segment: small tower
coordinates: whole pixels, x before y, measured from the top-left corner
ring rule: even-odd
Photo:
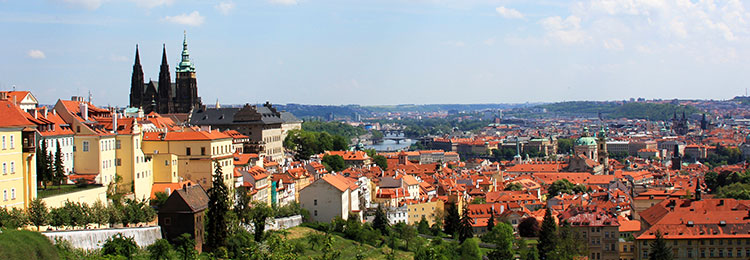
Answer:
[[[700,124],[701,129],[705,131],[706,129],[707,131],[708,126],[708,122],[706,118],[706,114],[704,113],[703,113],[701,121],[701,126]]]
[[[695,194],[694,196],[695,200],[700,201],[701,199],[701,195],[702,191],[700,185],[701,187],[700,180],[696,178],[697,183],[696,185]]]
[[[174,109],[172,98],[173,95],[172,90],[171,79],[167,57],[166,52],[166,46],[164,43],[163,48],[162,60],[161,62],[158,83],[158,96],[156,112],[164,114],[173,113],[173,107]]]
[[[673,170],[677,170],[677,171],[681,170],[682,162],[681,163],[681,158],[679,150],[679,146],[676,144],[675,143],[674,147],[672,159],[672,164],[671,169]]]
[[[606,131],[604,127],[602,126],[598,134],[597,143],[598,148],[597,151],[597,161],[603,166],[603,170],[605,175],[609,174],[608,159],[608,154],[606,140]]]

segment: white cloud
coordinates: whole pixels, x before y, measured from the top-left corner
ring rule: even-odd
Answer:
[[[205,17],[201,16],[198,11],[193,11],[192,13],[188,14],[182,14],[175,16],[167,16],[163,18],[162,19],[162,20],[167,22],[185,25],[194,26],[198,26],[204,23],[205,19]]]
[[[584,31],[581,30],[581,18],[571,15],[564,19],[559,16],[548,17],[540,21],[542,25],[547,31],[548,36],[561,42],[567,44],[574,44],[583,43],[587,37]]]
[[[544,29],[548,40],[555,40],[569,44],[586,44],[597,45],[605,49],[618,51],[632,45],[632,50],[644,53],[670,53],[674,55],[691,56],[699,60],[712,61],[719,61],[737,59],[750,54],[750,49],[743,47],[750,43],[750,14],[745,7],[747,3],[740,0],[717,1],[709,0],[581,0],[568,5],[569,12],[541,19],[540,24]],[[717,59],[709,55],[723,55],[725,59]],[[677,49],[670,49],[665,46],[681,46]],[[711,52],[706,50],[734,50]]]
[[[228,15],[235,7],[235,4],[231,1],[227,1],[229,2],[221,2],[214,6],[214,8],[224,15]]]
[[[156,7],[164,5],[169,5],[173,4],[175,0],[129,0],[132,2],[136,3],[136,5],[150,9]]]
[[[104,1],[105,0],[60,0],[63,2],[69,5],[75,6],[82,7],[89,10],[93,10],[97,9],[101,6]]]
[[[298,1],[296,0],[268,0],[269,2],[273,4],[286,5],[294,5],[298,4]]]
[[[40,50],[32,49],[33,50],[29,50],[27,54],[30,58],[35,59],[45,59],[46,57],[45,53],[44,52]]]
[[[510,19],[522,19],[525,17],[522,13],[515,9],[509,8],[503,7],[505,6],[501,6],[496,8],[496,10],[499,14],[505,18]]]
[[[607,39],[603,40],[603,44],[604,48],[611,50],[621,51],[624,50],[624,46],[621,40],[616,38],[610,38],[612,39]]]

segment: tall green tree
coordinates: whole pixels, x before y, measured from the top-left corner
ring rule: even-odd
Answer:
[[[49,221],[49,211],[44,201],[38,198],[36,198],[30,202],[29,208],[27,212],[30,222],[37,227],[37,231],[40,231],[40,226],[46,225]]]
[[[51,168],[53,171],[51,175],[53,183],[59,186],[62,184],[66,177],[62,157],[62,153],[60,143],[59,141],[56,141],[56,149],[54,158],[54,162]]]
[[[580,236],[578,232],[573,231],[573,230],[569,223],[563,222],[564,224],[558,228],[558,236],[555,242],[555,249],[551,252],[547,252],[546,256],[548,259],[563,260],[575,260],[587,255],[587,246],[583,242],[584,238]]]
[[[495,227],[495,214],[494,210],[491,210],[491,214],[488,220],[487,226],[487,230],[490,231]]]
[[[379,205],[375,213],[375,217],[373,221],[373,228],[380,231],[382,235],[388,235],[389,233],[389,222],[386,214],[383,209],[381,205]]]
[[[449,235],[456,237],[459,229],[460,221],[460,216],[458,212],[457,206],[455,203],[451,203],[448,207],[444,222],[444,232]]]
[[[36,150],[36,161],[37,181],[41,183],[44,189],[48,188],[47,187],[47,183],[52,180],[52,171],[50,168],[50,159],[49,154],[47,151],[47,144],[46,140],[42,140],[39,149]]]
[[[169,260],[171,251],[172,251],[172,247],[170,243],[165,239],[158,239],[152,244],[147,247],[150,257],[150,259],[157,260]]]
[[[546,208],[545,214],[539,234],[539,238],[537,246],[539,253],[540,259],[545,260],[550,259],[546,257],[548,253],[554,251],[555,247],[555,242],[557,239],[557,225],[551,212],[549,208]]]
[[[417,225],[417,229],[420,234],[429,234],[431,233],[429,224],[424,215],[423,215]]]
[[[472,220],[469,215],[468,212],[468,207],[464,207],[463,213],[460,220],[459,228],[458,233],[460,242],[464,242],[466,239],[473,238],[474,235],[472,225]]]
[[[220,165],[218,161],[214,161],[215,169],[211,188],[208,191],[209,198],[208,207],[207,245],[211,250],[215,250],[226,245],[226,241],[228,234],[227,220],[226,218],[229,207],[229,200],[228,189],[224,182],[224,176]]]
[[[669,260],[674,259],[672,248],[668,246],[662,235],[660,231],[655,232],[655,240],[650,243],[649,260]]]
[[[181,260],[185,260],[194,259],[197,252],[195,248],[196,244],[195,240],[191,236],[191,235],[187,233],[183,233],[175,239],[175,248],[179,255]]]
[[[480,250],[477,239],[473,238],[469,238],[461,242],[459,249],[460,255],[460,259],[465,260],[478,260],[482,259]]]
[[[102,255],[107,256],[123,256],[127,259],[132,259],[134,254],[138,251],[138,246],[133,237],[126,237],[121,234],[117,234],[109,238],[108,238],[102,247]]]

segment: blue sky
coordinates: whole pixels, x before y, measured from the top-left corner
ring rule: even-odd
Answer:
[[[189,49],[197,70],[199,93],[205,103],[252,103],[268,101],[275,103],[336,104],[512,103],[578,100],[620,100],[632,97],[726,99],[744,93],[748,85],[750,49],[750,15],[747,1],[629,0],[535,1],[447,0],[257,0],[253,1],[165,0],[48,0],[26,1],[0,0],[0,89],[29,89],[46,105],[59,99],[92,92],[96,105],[127,105],[135,45],[139,44],[145,77],[157,79],[162,43],[166,44],[172,74],[179,58],[183,30],[187,30]]]

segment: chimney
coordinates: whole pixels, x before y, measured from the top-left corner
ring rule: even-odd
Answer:
[[[88,104],[84,102],[80,102],[82,103],[79,103],[79,107],[81,115],[81,117],[85,120],[83,121],[88,121]]]
[[[33,109],[33,117],[36,119],[38,119],[38,111],[35,109]]]
[[[113,124],[113,133],[117,134],[118,128],[118,115],[115,111],[113,114],[113,120],[112,118]]]
[[[43,109],[43,115],[46,119],[48,116],[48,110],[47,106],[44,106]]]
[[[0,100],[7,100],[7,92],[3,91],[0,91]]]

